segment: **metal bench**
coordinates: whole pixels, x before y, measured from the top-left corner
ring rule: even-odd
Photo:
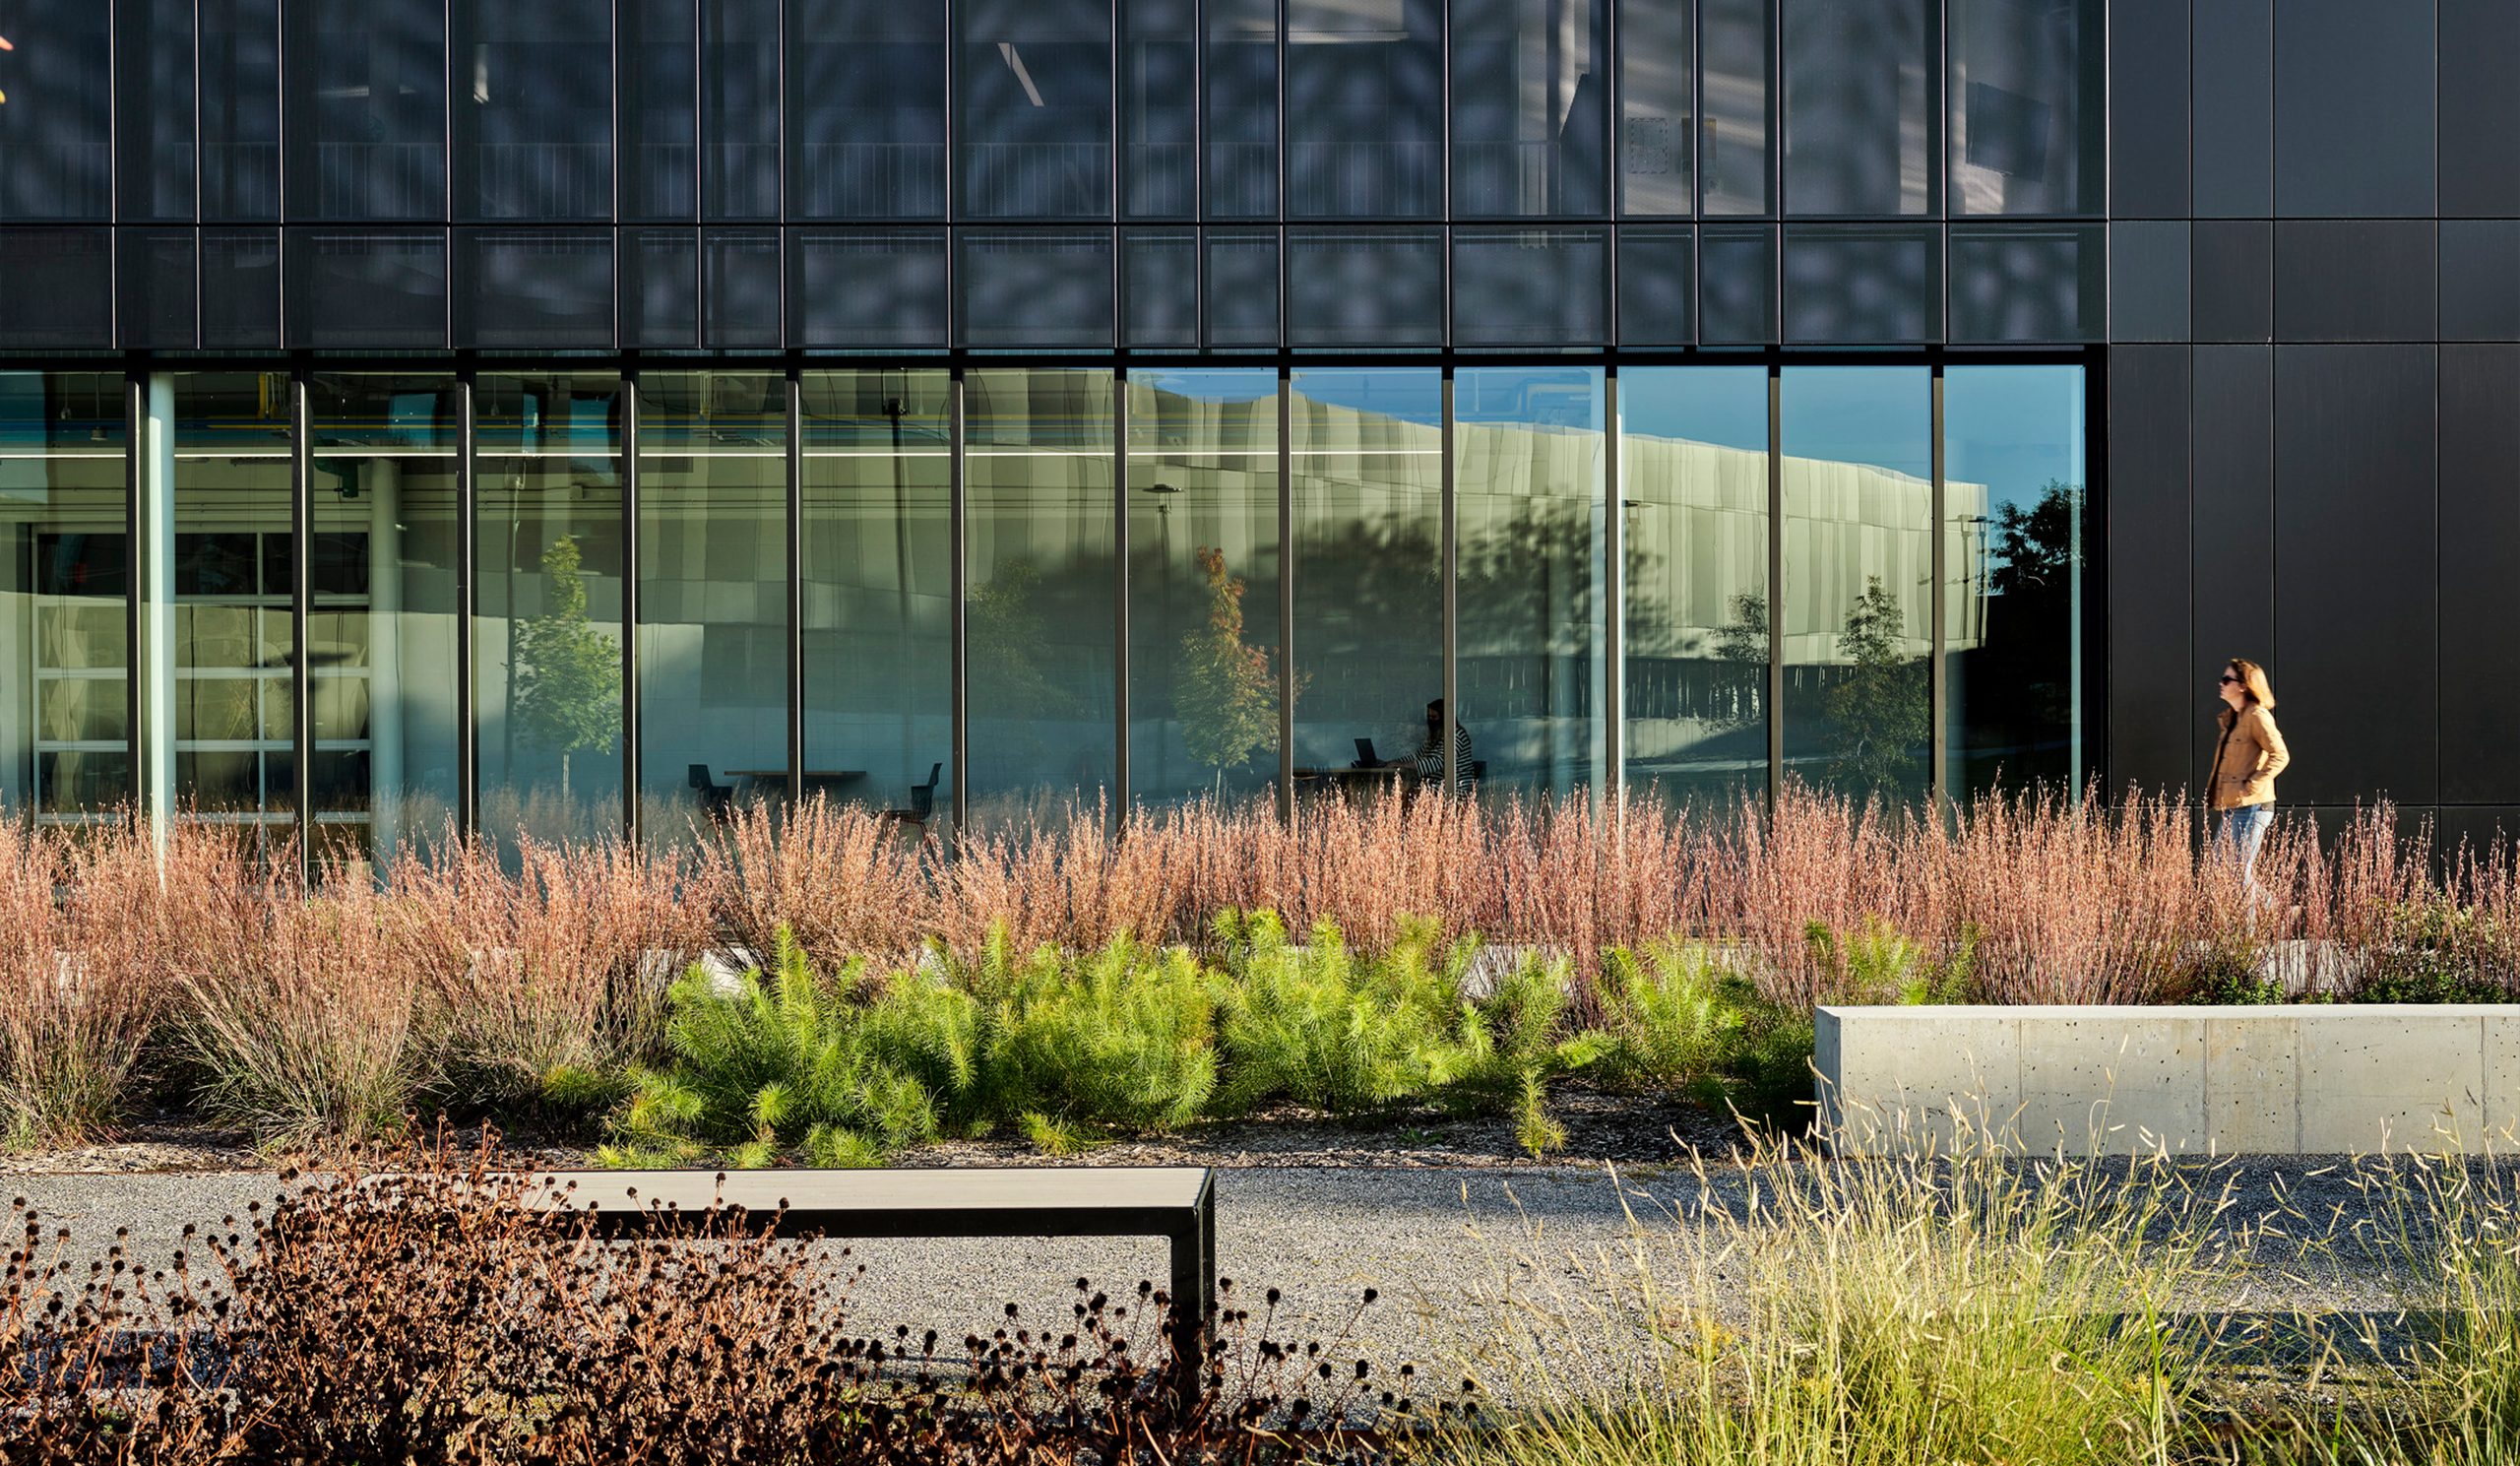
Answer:
[[[1216,1303],[1214,1174],[1207,1168],[978,1168],[735,1171],[659,1171],[537,1172],[521,1204],[542,1211],[595,1210],[594,1234],[614,1239],[644,1236],[720,1208],[741,1208],[753,1218],[781,1214],[778,1235],[791,1238],[891,1239],[913,1238],[1154,1237],[1167,1242],[1175,1342],[1173,1386],[1184,1410],[1195,1401],[1208,1322]]]

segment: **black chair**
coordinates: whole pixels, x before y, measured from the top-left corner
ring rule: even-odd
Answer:
[[[731,811],[734,791],[732,786],[715,784],[707,765],[696,763],[689,765],[688,783],[697,794],[702,810],[713,819],[724,818]]]
[[[927,824],[933,816],[936,792],[941,778],[941,761],[933,764],[925,784],[910,787],[908,807],[890,808],[878,812],[878,817],[901,825],[917,827],[923,838]]]

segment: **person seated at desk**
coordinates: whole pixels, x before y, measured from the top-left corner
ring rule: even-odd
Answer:
[[[1439,697],[1426,705],[1427,728],[1425,736],[1415,756],[1414,765],[1422,785],[1443,789],[1444,763],[1442,733],[1446,721],[1444,700]],[[1457,795],[1470,793],[1474,783],[1473,746],[1471,737],[1466,729],[1455,722],[1452,726],[1455,774],[1451,792]]]

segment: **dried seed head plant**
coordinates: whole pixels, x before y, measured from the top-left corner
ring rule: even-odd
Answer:
[[[1228,1285],[1188,1408],[1170,1390],[1169,1298],[1146,1281],[1114,1297],[1081,1278],[1064,1312],[1033,1321],[1014,1304],[978,1327],[852,1332],[850,1297],[865,1270],[849,1252],[783,1236],[779,1218],[729,1209],[670,1215],[632,1241],[598,1241],[591,1213],[529,1205],[551,1180],[508,1170],[488,1138],[459,1153],[443,1131],[427,1145],[338,1152],[318,1174],[284,1173],[280,1193],[204,1236],[187,1227],[168,1266],[143,1269],[126,1236],[92,1270],[79,1267],[69,1234],[18,1201],[9,1219],[18,1234],[0,1290],[0,1458],[32,1466],[140,1461],[672,1462],[726,1459],[817,1463],[1290,1462],[1348,1458],[1377,1420],[1409,1416],[1403,1380],[1387,1395],[1368,1362],[1271,1338],[1276,1291],[1256,1322]]]

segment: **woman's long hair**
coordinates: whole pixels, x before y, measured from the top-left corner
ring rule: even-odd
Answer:
[[[2246,659],[2235,658],[2228,663],[2229,669],[2238,676],[2245,695],[2250,703],[2262,709],[2271,711],[2275,707],[2276,701],[2264,669],[2259,665]],[[2227,706],[2221,711],[2220,720],[2227,726],[2236,717],[2236,712]]]

